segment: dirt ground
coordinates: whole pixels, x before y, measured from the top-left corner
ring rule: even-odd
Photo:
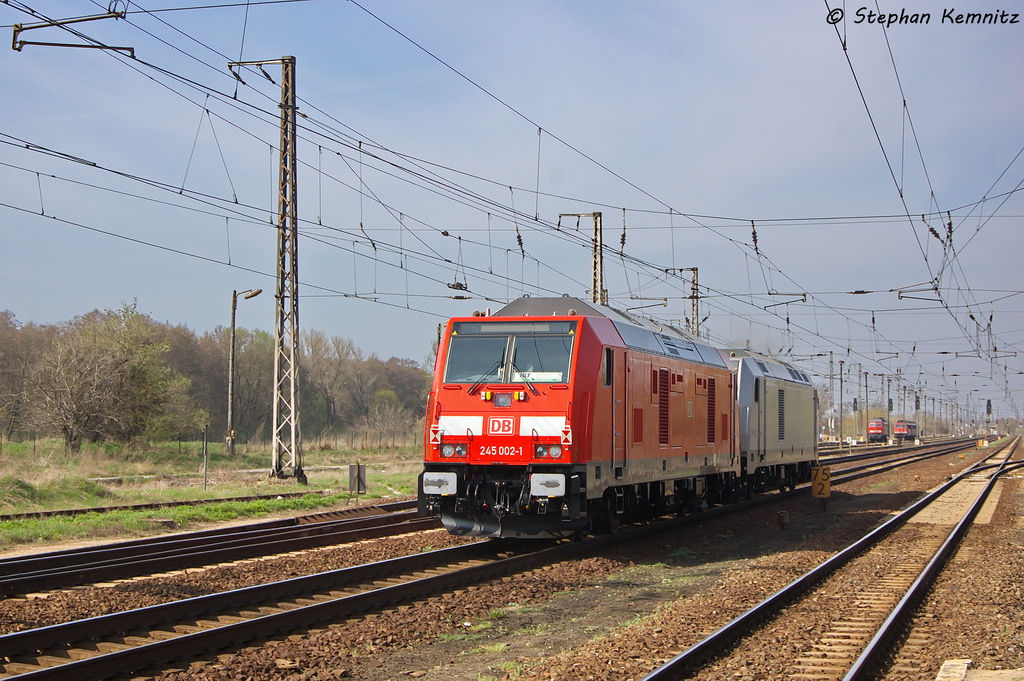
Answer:
[[[701,519],[686,527],[611,551],[414,605],[376,614],[360,620],[232,652],[159,677],[167,681],[186,679],[318,679],[353,678],[382,681],[410,678],[481,681],[510,679],[637,679],[688,644],[685,639],[707,634],[822,560],[982,455],[977,453],[962,458],[947,455],[912,467],[834,487],[827,506],[805,495],[745,509],[728,517]],[[1024,641],[1016,641],[1017,631],[1007,630],[1005,638],[984,646],[1009,648],[993,664],[1007,666],[1021,658]],[[788,524],[780,528],[779,511],[788,513]],[[961,648],[981,644],[961,640]]]

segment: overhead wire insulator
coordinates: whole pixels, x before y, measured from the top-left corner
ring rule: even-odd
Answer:
[[[758,241],[755,223],[751,219],[752,233],[752,241],[754,249],[756,255],[760,256],[758,245]]]
[[[626,242],[626,210],[627,209],[623,208],[623,220],[622,231],[620,239],[620,255],[623,255],[624,251],[624,247]]]
[[[363,223],[360,221],[359,226],[360,230],[366,238],[375,252],[378,250],[374,241],[368,234],[364,228]]]
[[[448,284],[448,287],[457,290],[468,290],[468,280],[466,276],[462,250],[462,237],[458,235],[458,255],[455,273],[454,281],[452,284]],[[460,279],[460,270],[461,272],[461,282]]]
[[[522,237],[519,228],[514,205],[514,192],[512,187],[510,186],[510,192],[512,213],[513,217],[516,235],[517,243],[520,249],[522,257],[525,257],[525,252]]]

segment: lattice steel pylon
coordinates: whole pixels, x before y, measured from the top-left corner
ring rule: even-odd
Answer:
[[[603,264],[603,235],[602,216],[601,212],[578,214],[559,214],[559,218],[566,217],[574,217],[578,218],[589,217],[593,218],[592,257],[591,302],[608,306],[608,292],[604,287]]]
[[[595,212],[591,214],[593,221],[592,256],[592,302],[608,306],[608,293],[604,287],[603,264],[603,235],[602,212]]]
[[[306,484],[306,477],[303,471],[299,413],[299,361],[298,284],[297,153],[295,75],[296,57],[286,56],[276,60],[231,63],[234,65],[261,65],[278,63],[282,64],[280,155],[277,230],[277,270],[272,448],[272,477],[295,477],[298,482]]]

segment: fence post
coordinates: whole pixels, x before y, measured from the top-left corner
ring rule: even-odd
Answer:
[[[206,490],[207,488],[208,454],[208,424],[204,426],[203,437],[203,489]]]

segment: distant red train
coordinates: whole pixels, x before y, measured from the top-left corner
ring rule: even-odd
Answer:
[[[916,422],[904,420],[897,420],[894,425],[894,437],[899,440],[912,440],[918,438],[918,426]]]
[[[868,442],[887,442],[889,438],[889,430],[888,421],[884,418],[870,419],[867,428],[867,436]]]
[[[424,440],[424,468],[418,484],[420,514],[438,516],[452,534],[497,537],[563,537],[586,531],[592,526],[614,531],[620,520],[704,506],[808,481],[816,458],[817,395],[807,375],[790,366],[745,350],[719,351],[673,329],[573,298],[521,298],[492,314],[450,319],[439,344],[433,385],[427,401]]]

